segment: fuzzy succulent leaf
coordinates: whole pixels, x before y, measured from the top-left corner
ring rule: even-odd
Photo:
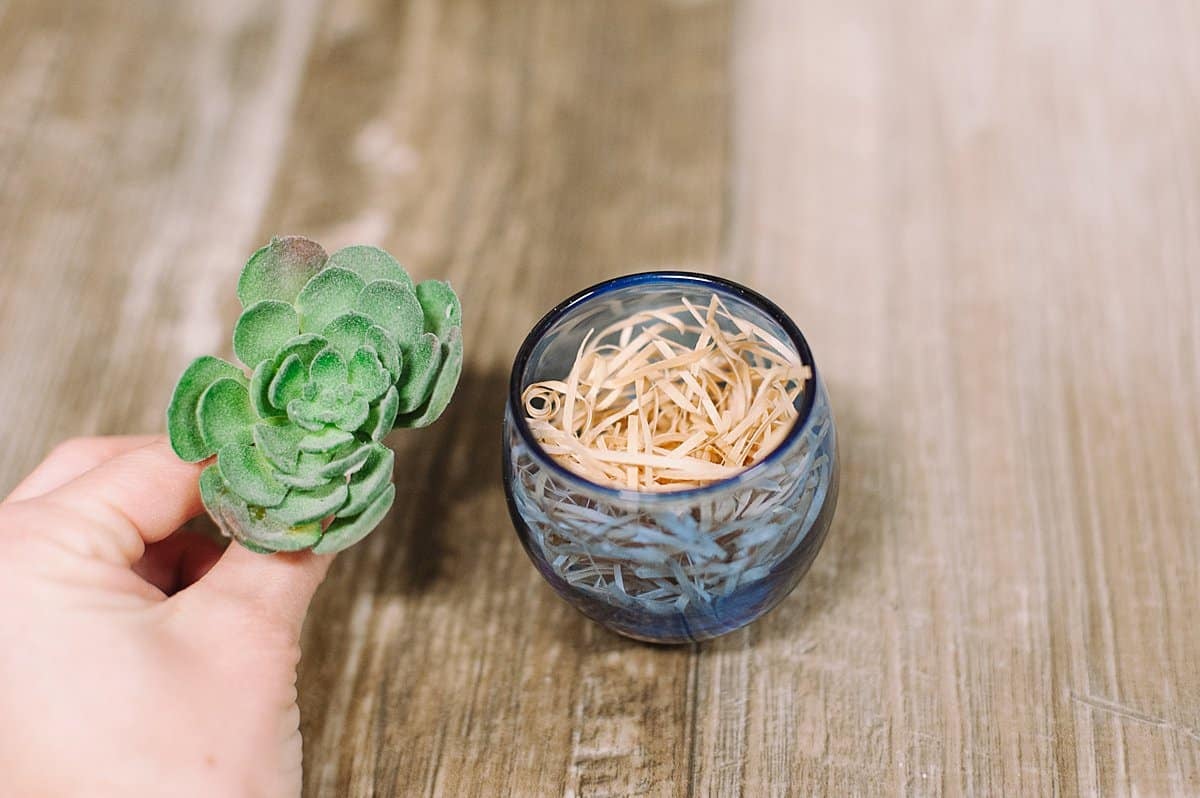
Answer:
[[[199,488],[203,505],[210,511],[219,503],[222,496],[227,490],[216,465],[207,466],[199,478]]]
[[[370,405],[364,400],[354,397],[344,402],[334,398],[322,397],[315,400],[297,399],[290,403],[288,407],[289,418],[300,427],[313,432],[318,432],[331,424],[344,431],[351,432],[358,430],[366,422],[370,412]]]
[[[321,454],[328,454],[344,447],[355,440],[352,433],[332,427],[328,427],[319,432],[306,434],[299,441],[299,450],[306,453]]]
[[[233,337],[234,352],[242,362],[252,369],[257,367],[262,361],[273,358],[280,348],[299,333],[299,317],[294,307],[286,302],[268,299],[259,302],[244,310],[235,327]]]
[[[425,330],[435,333],[440,339],[446,339],[451,329],[462,327],[462,314],[460,301],[448,282],[436,280],[426,280],[416,286],[415,294],[423,310]]]
[[[218,451],[227,445],[234,443],[249,444],[253,442],[253,428],[257,418],[243,379],[223,378],[211,384],[201,397],[198,407],[197,416],[202,437],[206,446],[213,451]]]
[[[357,394],[369,402],[374,402],[384,395],[391,386],[392,382],[389,375],[384,368],[373,348],[368,345],[359,349],[348,363],[348,381]]]
[[[322,330],[335,318],[354,309],[355,304],[366,285],[359,275],[346,269],[337,267],[329,267],[320,272],[309,281],[300,292],[295,303],[300,315],[301,331],[313,332]]]
[[[369,457],[372,450],[372,444],[361,445],[345,456],[330,462],[319,469],[318,473],[328,479],[332,479],[356,473],[365,463]]]
[[[245,380],[243,373],[234,365],[218,358],[203,355],[191,363],[181,376],[174,390],[167,412],[167,427],[172,448],[179,457],[188,462],[198,462],[211,456],[217,452],[205,443],[200,429],[197,413],[200,400],[205,391],[215,382],[221,379]]]
[[[331,481],[315,472],[310,471],[306,471],[302,473],[288,474],[282,474],[276,475],[280,482],[291,488],[305,490],[309,490],[318,488],[329,483]]]
[[[290,236],[272,239],[269,244],[255,252],[243,268],[238,284],[237,292],[244,309],[264,300],[275,300],[291,304],[295,301],[301,290],[326,264],[327,256],[324,250],[319,244],[303,237]]]
[[[320,335],[313,333],[302,333],[286,342],[274,358],[274,366],[277,370],[288,356],[294,354],[298,357],[306,370],[318,353],[329,347],[329,342]]]
[[[385,446],[378,444],[370,449],[370,455],[360,470],[351,477],[348,488],[348,500],[338,513],[338,517],[352,517],[362,512],[390,485],[394,468],[395,456],[394,452]]]
[[[399,416],[396,423],[397,427],[417,428],[427,426],[437,420],[448,405],[457,386],[462,371],[463,361],[463,348],[460,329],[455,328],[450,331],[450,339],[444,343],[444,360],[428,400],[425,405],[412,413]]]
[[[411,287],[389,280],[378,280],[367,285],[357,300],[356,309],[389,332],[403,350],[414,343],[424,330],[424,313],[421,305]]]
[[[291,490],[279,506],[266,511],[267,517],[278,523],[290,526],[307,523],[318,522],[338,512],[346,503],[349,493],[346,482],[332,482],[326,485],[309,490]]]
[[[374,323],[369,317],[357,312],[348,312],[337,317],[324,328],[322,335],[328,341],[328,345],[346,357],[352,356],[355,351],[367,341],[368,334]]]
[[[362,445],[356,439],[349,444],[327,453],[316,453],[300,452],[297,465],[292,473],[281,473],[276,475],[278,480],[286,486],[303,490],[311,490],[335,481],[345,481],[346,473],[333,474],[334,469],[330,467],[332,463],[355,457],[357,450]]]
[[[287,407],[287,414],[289,421],[303,429],[312,432],[319,432],[327,426],[327,422],[316,416],[320,408],[310,401],[302,398],[293,400]]]
[[[396,387],[392,386],[378,403],[371,408],[367,421],[364,427],[373,441],[380,441],[393,429],[399,410],[399,396]]]
[[[271,404],[269,398],[269,386],[274,374],[272,364],[269,360],[265,360],[256,367],[250,380],[249,391],[252,404],[257,415],[261,418],[266,419],[282,416],[282,411]]]
[[[329,259],[328,266],[346,269],[359,275],[366,285],[378,280],[388,280],[400,283],[410,290],[414,288],[413,281],[406,271],[395,258],[385,251],[376,247],[364,245],[355,245],[338,250]]]
[[[291,424],[259,423],[254,427],[254,442],[256,447],[271,465],[281,472],[288,474],[294,473],[297,468],[301,442],[305,436],[305,431]]]
[[[356,397],[348,403],[338,420],[334,422],[340,429],[352,432],[359,430],[366,424],[370,414],[370,403],[363,399]]]
[[[318,390],[333,390],[347,383],[348,379],[348,371],[345,359],[335,349],[329,348],[320,353],[312,362],[309,368],[309,374],[310,382],[317,386]]]
[[[443,356],[443,349],[437,335],[426,332],[407,355],[404,361],[404,372],[399,388],[398,413],[411,413],[423,405],[428,399],[439,371]]]
[[[267,394],[270,403],[273,407],[286,409],[289,403],[293,400],[301,397],[308,380],[308,370],[297,354],[290,354],[279,367],[270,383]]]
[[[219,450],[217,457],[217,466],[222,478],[229,489],[248,504],[267,508],[276,506],[286,497],[287,489],[274,475],[275,470],[261,452],[255,447],[242,443],[232,443]]]
[[[374,325],[367,330],[362,345],[369,346],[374,349],[381,363],[390,375],[390,380],[394,383],[401,379],[402,371],[402,357],[399,347],[386,331],[378,325]]]
[[[322,523],[316,522],[293,526],[284,525],[268,517],[265,510],[248,505],[229,490],[219,471],[215,464],[204,471],[200,479],[200,491],[206,510],[224,533],[250,549],[264,554],[279,551],[297,551],[312,548],[322,537]]]
[[[345,549],[360,541],[378,525],[386,515],[394,499],[396,491],[395,485],[389,483],[385,490],[377,496],[373,502],[357,516],[335,520],[326,530],[319,541],[312,547],[314,552],[318,554],[336,553]]]

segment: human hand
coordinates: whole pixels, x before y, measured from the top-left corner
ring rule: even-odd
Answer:
[[[223,552],[210,538],[178,527],[202,511],[196,482],[202,466],[180,462],[162,438],[83,438],[58,447],[0,506],[0,796],[267,796],[299,794],[301,783],[301,743],[295,685],[301,624],[310,601],[332,559],[309,553],[260,555],[234,544]]]

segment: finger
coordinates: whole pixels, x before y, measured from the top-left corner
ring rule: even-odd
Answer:
[[[148,545],[144,555],[133,567],[134,572],[169,596],[201,579],[220,558],[222,553],[222,547],[207,536],[185,528],[180,530],[164,540]]]
[[[50,510],[68,510],[78,521],[61,530],[62,524],[56,524],[54,531],[86,554],[131,565],[141,559],[146,544],[162,540],[203,510],[197,484],[202,465],[182,462],[172,451],[164,438],[156,437],[151,443],[108,460],[66,484],[23,504],[33,507],[43,505]]]
[[[248,612],[257,613],[266,620],[284,624],[297,635],[312,598],[323,580],[335,555],[318,555],[308,552],[260,554],[249,551],[239,544],[232,543],[209,573],[191,589],[200,592],[217,592],[245,603]]]
[[[23,501],[42,495],[63,485],[111,458],[153,442],[155,435],[85,437],[69,439],[57,445],[47,456],[6,498],[5,502]]]

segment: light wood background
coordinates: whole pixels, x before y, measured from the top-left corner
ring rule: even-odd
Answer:
[[[382,530],[337,561],[307,625],[300,683],[308,796],[795,795],[1200,795],[1200,7],[1193,1],[705,0],[282,0],[67,2],[0,0],[0,493],[64,436],[159,429],[173,380],[195,354],[228,351],[236,274],[246,256],[273,233],[306,233],[330,247],[372,241],[398,254],[417,277],[447,276],[465,300],[468,367],[455,405],[435,428],[397,436],[399,503]],[[510,357],[535,319],[570,292],[619,273],[673,265],[724,273],[772,296],[805,328],[832,393],[843,453],[842,500],[830,536],[809,577],[779,609],[751,627],[700,647],[653,648],[611,636],[561,604],[530,567],[508,523],[499,476],[500,420]]]

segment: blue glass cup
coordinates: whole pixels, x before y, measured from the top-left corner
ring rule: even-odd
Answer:
[[[752,622],[784,599],[807,572],[826,536],[838,500],[839,470],[836,434],[828,398],[807,342],[792,320],[767,298],[730,280],[688,272],[660,271],[620,277],[584,290],[555,307],[531,330],[514,360],[505,419],[503,465],[509,511],[522,544],[539,572],[561,596],[591,619],[616,632],[645,642],[674,643],[711,639]],[[552,458],[536,440],[526,419],[521,397],[530,384],[567,375],[585,336],[638,313],[679,305],[682,297],[703,308],[715,293],[730,312],[789,344],[813,373],[796,399],[797,419],[777,448],[737,475],[696,488],[669,492],[642,492],[593,483]]]

